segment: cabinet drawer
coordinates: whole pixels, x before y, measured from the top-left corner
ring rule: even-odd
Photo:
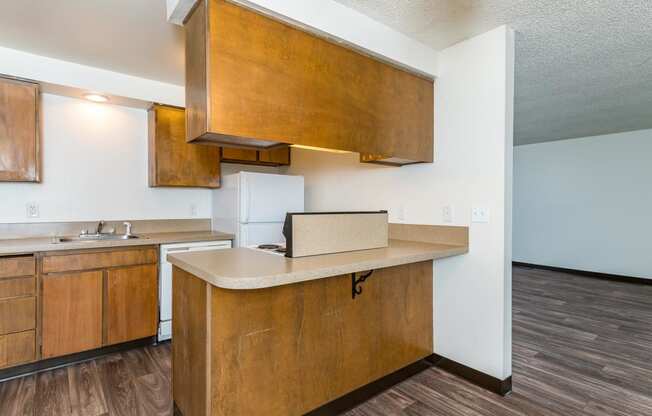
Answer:
[[[35,328],[36,320],[36,301],[35,297],[26,297],[24,298],[16,298],[0,301],[0,335],[30,330]]]
[[[157,249],[153,248],[146,249],[124,250],[118,250],[70,254],[54,255],[44,257],[42,261],[43,273],[75,271],[114,267],[157,263],[158,259]]]
[[[33,256],[21,256],[17,257],[0,257],[0,278],[26,276],[31,276],[35,274],[35,264]]]
[[[26,363],[35,360],[35,331],[28,331],[0,336],[0,368]]]
[[[31,277],[6,278],[0,279],[0,300],[10,298],[24,296],[35,296],[35,277]]]

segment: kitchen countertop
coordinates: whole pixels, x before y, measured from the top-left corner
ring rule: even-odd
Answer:
[[[428,243],[398,240],[390,240],[389,247],[384,248],[305,257],[295,259],[246,248],[238,248],[212,251],[168,254],[168,262],[204,280],[212,285],[225,289],[261,289],[364,271],[444,258],[468,253],[468,246]]]
[[[191,232],[163,232],[159,233],[137,234],[141,238],[126,240],[82,241],[77,241],[57,243],[53,243],[53,237],[10,239],[0,239],[0,256],[22,254],[27,254],[38,252],[100,248],[106,248],[164,244],[206,241],[232,240],[235,236],[226,233],[207,231],[193,231]]]

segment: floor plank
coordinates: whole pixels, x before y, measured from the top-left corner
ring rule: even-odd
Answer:
[[[486,391],[438,368],[428,369],[348,412],[346,416],[651,416],[652,410],[652,286],[600,280],[571,274],[516,267],[513,274],[513,393],[504,398]],[[111,355],[65,368],[0,383],[0,416],[165,416],[172,415],[171,388],[171,347],[168,342],[158,345]]]

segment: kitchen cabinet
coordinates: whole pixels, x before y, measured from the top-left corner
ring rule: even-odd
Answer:
[[[222,162],[229,163],[252,163],[258,161],[258,152],[253,149],[227,148],[221,148],[221,158]]]
[[[107,271],[107,302],[106,307],[107,323],[107,344],[114,344],[155,335],[157,330],[158,322],[158,272],[156,264],[112,269]]]
[[[44,253],[40,261],[42,285],[42,358],[57,357],[148,337],[156,335],[158,320],[158,251],[156,247],[98,249]]]
[[[290,153],[291,151],[289,146],[280,146],[280,147],[268,150],[241,149],[237,148],[231,148],[225,147],[221,148],[221,157],[222,163],[230,163],[247,164],[267,166],[279,166],[290,165]]]
[[[161,105],[153,105],[148,112],[149,158],[149,187],[191,187],[218,188],[220,184],[220,151],[218,147],[202,145],[193,146],[185,142],[185,112],[183,108]]]
[[[33,256],[23,256],[0,257],[0,368],[30,362],[36,360],[37,297],[36,292],[35,261]]]
[[[34,360],[35,354],[35,331],[34,330],[4,335],[0,335],[0,368],[9,367],[15,365],[29,362]]]
[[[226,147],[247,147],[257,150],[268,150],[282,143],[358,152],[362,161],[401,165],[419,162],[432,162],[434,157],[434,84],[433,80],[398,67],[234,3],[223,0],[201,0],[186,22],[186,91],[187,141],[194,143],[211,143]]]
[[[65,355],[102,347],[102,299],[103,271],[90,271],[48,275],[43,277],[42,308],[43,316],[42,331],[42,358],[47,358]]]
[[[34,83],[0,77],[0,181],[11,182],[40,182],[40,150],[38,121],[39,93],[39,85]]]

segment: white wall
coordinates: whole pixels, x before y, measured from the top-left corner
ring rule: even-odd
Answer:
[[[82,100],[43,93],[41,110],[42,124],[42,184],[20,183],[0,183],[0,222],[16,222],[137,219],[191,218],[191,203],[197,207],[196,217],[205,218],[211,215],[210,190],[198,189],[149,188],[147,184],[147,114],[145,110],[102,104],[97,104]],[[26,202],[36,201],[40,207],[40,219],[26,218]]]
[[[293,164],[289,172],[304,175],[306,179],[306,204],[308,210],[362,210],[389,209],[391,221],[425,224],[443,224],[442,208],[449,204],[454,206],[454,224],[470,226],[470,254],[435,262],[435,352],[503,380],[511,374],[511,266],[510,235],[513,75],[513,32],[502,27],[444,50],[439,56],[440,75],[436,85],[436,163],[397,168],[360,164],[357,154],[337,154],[293,149]],[[488,207],[492,214],[488,224],[471,224],[471,210],[473,206]]]
[[[124,102],[130,103],[134,102],[142,107],[144,103],[152,102],[180,106],[185,106],[185,90],[183,86],[174,85],[74,63],[28,53],[21,51],[0,47],[0,74],[33,80],[42,83],[42,88],[61,91],[62,95],[80,96],[84,93],[93,91],[112,96],[114,101],[120,101],[120,98],[128,98]]]
[[[528,263],[652,279],[652,264],[650,251],[652,230],[652,129],[631,132],[520,146],[514,150],[514,260]]]

